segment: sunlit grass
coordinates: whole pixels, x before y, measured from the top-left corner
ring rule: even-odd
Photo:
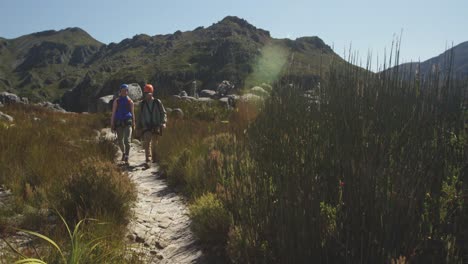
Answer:
[[[0,217],[3,233],[14,234],[15,228],[30,230],[28,234],[55,242],[54,246],[58,251],[45,250],[40,252],[39,256],[53,262],[64,258],[71,263],[77,263],[74,259],[84,258],[92,259],[91,263],[117,263],[109,259],[118,259],[128,251],[123,241],[132,203],[136,197],[135,187],[113,162],[117,149],[113,143],[99,138],[99,130],[104,126],[109,116],[88,114],[56,113],[37,107],[25,105],[8,105],[1,110],[14,117],[14,123],[0,121],[0,183],[12,192],[12,203],[1,211]],[[54,207],[66,219],[65,228],[60,228],[49,215],[40,212]],[[85,228],[81,219],[95,218],[107,225],[87,224]],[[94,246],[92,242],[97,234],[107,238],[98,246]],[[106,261],[102,262],[95,255],[90,253],[91,249],[102,256],[106,255]],[[65,238],[71,233],[72,235],[68,244]],[[14,218],[19,214],[25,217]]]

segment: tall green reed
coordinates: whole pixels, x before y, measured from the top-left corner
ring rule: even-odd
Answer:
[[[466,86],[451,78],[450,71],[432,73],[424,79],[418,76],[410,80],[397,67],[375,74],[348,64],[336,64],[322,80],[319,88],[295,86],[279,82],[255,122],[249,127],[244,146],[236,154],[243,162],[235,164],[229,161],[223,169],[223,177],[230,178],[231,185],[226,186],[227,202],[233,212],[235,225],[239,226],[253,250],[244,250],[244,261],[251,262],[306,263],[312,260],[322,263],[382,263],[405,255],[417,264],[429,259],[445,262],[460,261],[463,249],[457,230],[466,228],[460,198],[463,194],[459,187],[452,187],[453,196],[448,195],[446,186],[459,186],[460,170],[465,162],[462,149],[467,143],[458,139],[466,137],[463,116],[466,103]],[[459,205],[447,209],[447,203]],[[391,63],[399,61],[390,55]],[[450,210],[450,216],[440,213]],[[305,90],[313,90],[306,97]]]

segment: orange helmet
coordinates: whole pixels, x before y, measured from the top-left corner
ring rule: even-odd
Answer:
[[[146,84],[144,87],[144,93],[153,93],[154,91],[154,89],[152,85],[150,84]]]

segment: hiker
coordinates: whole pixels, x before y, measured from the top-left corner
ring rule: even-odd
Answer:
[[[126,84],[122,84],[120,87],[120,92],[119,97],[114,100],[112,109],[111,126],[112,131],[116,131],[119,146],[122,153],[122,161],[128,163],[129,154],[130,150],[130,142],[132,130],[135,130],[135,123],[134,104],[132,100],[128,97],[129,90],[129,86]]]
[[[147,165],[151,161],[156,162],[155,156],[152,152],[152,143],[154,144],[157,139],[157,135],[161,136],[163,130],[166,126],[167,117],[165,108],[160,100],[153,97],[154,89],[151,84],[146,84],[144,87],[144,99],[141,103],[140,116],[138,122],[138,128],[141,132],[141,134],[143,141],[143,146],[145,151],[146,161]]]

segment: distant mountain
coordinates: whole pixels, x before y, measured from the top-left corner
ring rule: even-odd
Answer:
[[[13,39],[0,39],[0,90],[6,90],[36,100],[60,101],[67,110],[78,111],[94,111],[96,99],[102,96],[114,93],[121,83],[138,83],[143,86],[147,81],[155,84],[160,95],[171,95],[189,89],[192,82],[196,80],[198,89],[213,89],[220,81],[229,80],[240,88],[284,78],[294,81],[301,80],[303,85],[313,85],[318,79],[319,74],[326,72],[331,61],[345,62],[337,55],[319,37],[305,37],[294,40],[272,38],[267,30],[256,28],[245,20],[233,16],[229,16],[207,28],[200,27],[186,32],[177,31],[173,34],[150,36],[143,34],[125,39],[119,43],[101,44],[80,28],[69,28],[58,31],[46,31],[32,34]]]
[[[67,89],[74,88],[78,82],[82,79],[87,71],[84,66],[87,61],[104,45],[97,41],[84,31],[78,28],[68,28],[63,30],[57,31],[51,30],[27,35],[14,39],[0,39],[0,86],[0,90],[7,90],[34,99],[55,99],[60,98]]]
[[[438,56],[432,58],[423,62],[419,63],[415,62],[411,63],[407,63],[399,65],[399,71],[405,72],[410,76],[414,76],[414,75],[419,65],[419,73],[426,76],[436,69],[443,72],[447,70],[450,62],[449,58],[453,55],[453,66],[452,71],[457,78],[468,78],[468,41],[460,44],[446,51]]]

